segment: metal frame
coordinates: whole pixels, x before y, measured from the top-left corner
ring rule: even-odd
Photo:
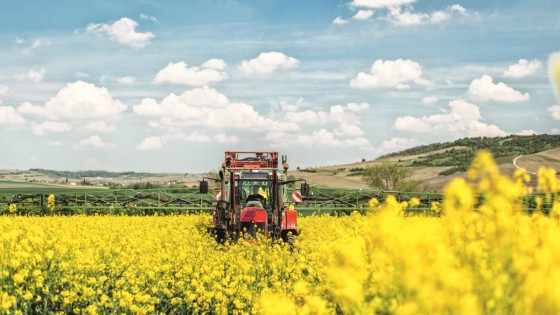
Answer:
[[[56,208],[61,209],[101,210],[108,207],[119,208],[130,208],[155,211],[162,210],[167,210],[179,213],[197,211],[211,213],[216,199],[216,195],[195,193],[192,189],[173,189],[129,190],[100,190],[67,192],[54,191]],[[438,193],[414,192],[382,191],[358,189],[338,189],[313,187],[310,195],[303,198],[303,202],[296,204],[296,208],[301,216],[340,213],[348,213],[354,211],[362,212],[368,209],[368,201],[375,197],[382,203],[390,195],[394,195],[399,202],[407,201],[416,196],[422,204],[417,207],[407,209],[407,212],[424,212],[430,209],[432,201],[441,202],[444,194]],[[6,205],[15,204],[19,207],[47,208],[47,199],[51,192],[44,192],[27,194],[19,193],[5,193],[0,190],[0,204]],[[535,195],[530,195],[523,198],[524,210],[531,213],[537,208],[534,199]],[[291,204],[291,193],[300,189],[288,188],[285,203]],[[545,212],[552,207],[552,202],[547,202],[543,194],[543,208]]]

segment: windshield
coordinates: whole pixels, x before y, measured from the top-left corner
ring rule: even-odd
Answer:
[[[269,180],[239,180],[237,189],[238,189],[237,193],[238,199],[241,203],[245,204],[247,197],[253,195],[259,195],[263,197],[265,206],[271,203],[272,193],[272,182]]]

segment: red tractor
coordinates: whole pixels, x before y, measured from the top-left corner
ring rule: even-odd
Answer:
[[[213,212],[213,226],[208,229],[210,233],[214,234],[219,243],[229,240],[235,240],[241,236],[250,236],[255,238],[261,235],[275,239],[281,239],[287,242],[292,240],[292,236],[298,236],[297,221],[298,213],[293,207],[289,207],[285,201],[287,185],[301,180],[287,180],[287,171],[289,167],[285,156],[282,156],[283,173],[279,174],[278,152],[228,151],[225,154],[225,160],[219,173],[219,179],[207,178],[220,183],[217,200]],[[204,180],[200,182],[200,193],[208,193],[208,181]],[[301,194],[305,196],[309,193],[309,185],[304,182],[301,186]]]

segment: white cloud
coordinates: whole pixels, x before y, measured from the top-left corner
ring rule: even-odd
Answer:
[[[467,12],[467,10],[465,8],[458,4],[454,4],[448,8],[449,11],[456,12],[463,14],[466,14]]]
[[[25,120],[13,107],[9,106],[0,106],[0,126],[21,126],[25,124],[26,122]]]
[[[395,137],[388,140],[383,141],[379,149],[384,153],[398,152],[403,150],[421,145],[421,143],[418,139],[410,138]]]
[[[418,63],[408,59],[406,60],[398,59],[394,61],[388,60],[376,60],[372,65],[370,73],[366,73],[362,72],[358,73],[357,77],[350,81],[350,86],[356,88],[374,88],[393,87],[399,89],[409,88],[411,83],[425,86],[431,84],[430,82],[422,77],[422,72],[421,67]]]
[[[106,88],[99,88],[92,84],[81,81],[77,81],[73,83],[69,83],[64,87],[60,91],[45,104],[44,109],[47,116],[51,119],[89,119],[112,118],[118,117],[127,107],[118,100],[114,99]]]
[[[254,129],[269,130],[273,129],[282,130],[300,130],[296,124],[287,122],[282,122],[265,117],[261,115],[250,105],[243,103],[230,102],[228,98],[214,89],[205,86],[205,87],[188,90],[180,95],[171,94],[166,97],[159,103],[154,99],[148,98],[142,100],[140,104],[134,106],[133,110],[138,116],[159,117],[158,125],[163,126],[203,126],[217,128],[221,128],[226,127],[240,129]]]
[[[387,15],[387,19],[393,23],[397,25],[403,25],[405,26],[423,24],[430,20],[430,15],[425,13],[416,13],[409,10],[404,10],[400,7],[390,7]]]
[[[141,143],[139,143],[134,147],[138,150],[146,151],[144,150],[153,150],[160,149],[163,145],[161,137],[153,136],[145,138]]]
[[[44,75],[46,71],[45,69],[35,70],[37,69],[30,69],[30,70],[24,73],[20,73],[15,76],[16,80],[20,82],[28,81],[32,82],[37,83],[41,82],[44,78]]]
[[[400,131],[423,132],[427,132],[431,130],[431,126],[426,122],[424,120],[406,115],[408,116],[401,116],[396,119],[394,124],[394,128]]]
[[[451,15],[447,12],[443,11],[434,11],[429,18],[429,22],[437,24],[442,23],[451,19]]]
[[[116,126],[112,124],[108,124],[104,121],[95,121],[88,123],[83,127],[87,129],[100,132],[107,133],[115,132],[118,128]]]
[[[86,139],[79,141],[79,143],[75,145],[74,144],[74,148],[79,149],[105,149],[112,148],[116,147],[116,145],[112,143],[108,143],[103,141],[98,135],[94,135]]]
[[[370,147],[371,145],[368,139],[364,137],[344,138],[338,138],[335,133],[324,129],[320,129],[307,134],[300,133],[296,134],[291,134],[279,131],[273,131],[266,134],[265,139],[275,146],[283,147],[290,146],[323,147],[360,147],[366,149]],[[286,139],[290,139],[290,141],[286,141]]]
[[[34,125],[32,129],[32,132],[36,135],[42,136],[43,135],[54,133],[59,133],[68,131],[72,129],[70,125],[69,124],[64,122],[50,121],[45,121],[45,122],[38,124]]]
[[[239,67],[243,71],[248,74],[269,74],[278,70],[285,69],[291,69],[296,67],[299,65],[299,61],[295,58],[286,55],[280,52],[268,52],[266,53],[262,53],[257,57],[253,59],[249,60],[244,60]]]
[[[220,71],[224,70],[227,66],[226,62],[224,60],[220,59],[209,59],[201,65],[201,68],[211,69],[215,70]]]
[[[9,87],[5,85],[1,84],[0,85],[0,96],[7,94],[8,90],[9,92]]]
[[[346,107],[349,111],[358,112],[368,109],[370,107],[368,103],[348,103],[346,106]]]
[[[503,73],[503,77],[508,78],[522,78],[530,75],[534,73],[538,70],[542,68],[542,62],[536,59],[529,61],[525,59],[520,59],[517,63],[509,66]]]
[[[373,16],[374,12],[375,11],[369,10],[360,10],[351,18],[353,19],[362,21],[365,20],[369,19]]]
[[[335,135],[339,136],[348,137],[352,137],[363,136],[364,134],[363,130],[358,126],[353,124],[343,123],[342,122],[334,131]]]
[[[213,140],[219,143],[230,144],[234,144],[239,142],[240,141],[239,137],[235,136],[229,136],[225,134],[221,133],[219,134],[217,134],[212,137]]]
[[[560,120],[560,105],[554,105],[550,107],[549,106],[548,111],[551,112],[552,117],[557,120]]]
[[[33,105],[29,102],[24,102],[17,107],[17,111],[22,114],[30,115],[34,115],[41,116],[46,114],[44,107]]]
[[[124,17],[112,24],[89,24],[86,29],[86,33],[105,33],[110,39],[119,43],[125,45],[135,48],[143,48],[151,43],[149,42],[156,36],[151,32],[137,32],[138,23],[131,19]]]
[[[29,40],[16,37],[16,43],[21,53],[29,55],[33,54],[35,50],[36,50],[43,46],[47,46],[51,45],[51,41],[49,39],[45,38],[38,38]]]
[[[408,4],[410,4],[416,1],[417,0],[353,0],[350,4],[350,6],[356,7],[379,8],[387,8],[400,6]]]
[[[149,20],[155,22],[160,22],[155,17],[147,15],[142,13],[141,15],[140,13],[140,18],[143,20]]]
[[[211,136],[201,133],[195,132],[187,136],[186,134],[180,133],[169,134],[160,136],[152,136],[145,138],[142,142],[134,147],[138,150],[156,150],[162,148],[164,144],[169,143],[167,142],[178,140],[188,142],[208,143],[212,142],[217,143],[233,144],[239,142],[240,139],[236,136],[228,135],[221,133]]]
[[[551,134],[560,134],[560,128],[554,128],[551,130]]]
[[[463,100],[454,100],[448,103],[451,111],[418,118],[411,116],[403,116],[396,119],[394,124],[394,128],[399,131],[404,131],[422,133],[439,133],[444,132],[458,137],[463,136],[475,137],[482,136],[506,136],[505,132],[495,125],[491,125],[481,122],[482,118],[478,106]]]
[[[215,68],[221,66],[225,67],[225,63],[221,65],[217,59],[212,59],[203,64],[203,68],[193,67],[189,68],[185,62],[170,63],[164,68],[158,72],[153,82],[159,84],[166,83],[181,84],[197,86],[202,86],[211,83],[223,81],[228,77],[227,73],[215,70]]]
[[[364,132],[361,128],[360,116],[357,114],[369,108],[369,103],[349,103],[345,105],[333,105],[327,110],[302,109],[303,106],[309,106],[300,99],[297,104],[288,104],[282,103],[280,116],[288,122],[297,123],[302,123],[307,127],[315,125],[325,125],[329,127],[335,126],[333,131],[323,128],[307,132],[299,131],[296,133],[274,130],[267,133],[265,139],[270,142],[273,146],[303,146],[350,147],[359,147],[362,149],[370,149],[371,145],[368,139],[364,137]],[[290,142],[285,140],[290,138]]]
[[[334,123],[348,125],[352,124],[359,125],[359,118],[355,113],[368,109],[370,104],[366,103],[348,103],[346,106],[336,105],[331,106],[328,111],[316,110],[311,109],[301,110],[291,108],[289,111],[285,111],[282,115],[288,122],[311,124],[321,124]]]
[[[387,15],[385,19],[397,25],[406,26],[429,24],[441,24],[450,20],[457,14],[467,16],[468,14],[467,10],[463,7],[457,4],[448,7],[444,10],[439,10],[429,13],[419,12],[415,12],[411,6],[404,8],[400,6],[389,6]]]
[[[117,79],[117,82],[123,84],[131,84],[135,83],[136,80],[135,77],[129,76],[125,76]]]
[[[427,105],[437,103],[440,99],[439,97],[435,96],[426,96],[422,98],[421,103]]]
[[[348,23],[348,20],[342,18],[342,17],[339,16],[335,18],[332,23],[338,25],[344,25]]]
[[[528,93],[523,94],[501,82],[494,84],[491,76],[487,75],[483,75],[481,78],[473,80],[470,85],[467,93],[470,97],[472,99],[476,101],[486,101],[490,100],[494,101],[513,102],[527,101],[530,97]]]

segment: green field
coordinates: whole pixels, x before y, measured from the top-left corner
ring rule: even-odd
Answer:
[[[23,194],[46,193],[53,193],[70,192],[74,192],[78,190],[82,191],[93,191],[106,190],[107,188],[103,187],[81,186],[58,185],[41,183],[18,182],[10,181],[0,181],[0,194]]]

